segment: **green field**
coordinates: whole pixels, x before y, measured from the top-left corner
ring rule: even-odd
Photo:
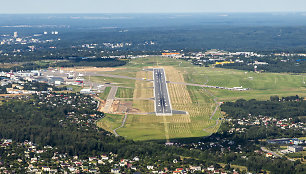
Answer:
[[[212,118],[210,118],[217,105],[216,102],[233,101],[241,98],[250,99],[266,100],[273,95],[285,96],[298,95],[306,97],[306,86],[303,82],[303,75],[298,75],[270,73],[258,73],[209,67],[200,67],[192,65],[187,61],[158,57],[150,57],[146,58],[141,58],[132,60],[126,65],[122,69],[106,73],[141,78],[151,78],[152,74],[145,73],[143,69],[159,66],[165,68],[167,80],[177,82],[184,82],[199,84],[203,84],[226,87],[239,87],[250,88],[250,91],[232,91],[220,89],[205,88],[172,84],[168,84],[169,93],[173,109],[188,111],[189,115],[175,115],[168,117],[158,117],[154,115],[143,115],[129,114],[125,126],[117,130],[118,134],[129,139],[140,140],[160,140],[193,137],[205,136],[217,131],[220,124],[218,120],[222,115],[219,108]],[[150,112],[154,111],[154,105],[152,100],[136,100],[139,98],[148,98],[152,97],[152,83],[148,82],[114,78],[94,77],[98,80],[103,80],[112,83],[116,83],[121,86],[131,87],[133,88],[119,88],[116,97],[123,98],[133,98],[133,106],[141,113]],[[101,120],[103,128],[116,127],[117,123],[109,120],[119,117],[110,115],[108,117]],[[134,93],[131,91],[134,87]]]
[[[100,93],[99,96],[102,100],[106,100],[110,91],[111,87],[106,87],[103,92],[104,93]]]
[[[123,88],[119,87],[118,89],[115,97],[120,98],[133,98],[133,94],[134,90],[133,88]]]
[[[111,83],[109,84],[115,85],[127,87],[129,87],[133,88],[135,85],[135,80],[127,79],[115,78],[109,77],[97,76],[93,76],[95,77],[90,77],[91,80],[97,82],[102,83],[100,84],[104,84],[107,83],[105,84]],[[89,78],[87,77],[86,77],[87,79]]]
[[[83,88],[81,86],[71,85],[63,85],[58,87],[62,87],[66,86],[68,88],[72,88],[72,91],[75,92],[81,92],[79,91]]]
[[[110,132],[113,132],[113,130],[121,125],[123,117],[123,115],[107,114],[106,114],[104,118],[97,122],[97,125],[100,127],[104,127],[102,128]]]

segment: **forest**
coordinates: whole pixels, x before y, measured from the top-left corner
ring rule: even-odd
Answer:
[[[294,163],[284,159],[278,159],[272,160],[266,159],[260,155],[256,155],[252,153],[252,149],[256,149],[256,146],[243,146],[246,151],[242,154],[237,154],[230,151],[220,152],[220,150],[208,147],[200,150],[174,146],[167,146],[153,142],[135,142],[131,140],[127,140],[122,137],[116,137],[104,130],[96,127],[94,122],[90,121],[93,117],[88,116],[94,114],[101,118],[104,114],[95,110],[96,106],[89,96],[85,96],[77,94],[58,94],[53,93],[49,94],[34,95],[31,97],[26,97],[21,100],[15,99],[4,101],[0,106],[0,138],[10,138],[20,142],[27,140],[43,145],[49,145],[57,147],[60,153],[66,153],[70,155],[78,155],[82,158],[86,158],[89,156],[112,152],[118,154],[119,157],[126,158],[138,156],[149,161],[168,161],[181,156],[187,157],[193,159],[195,163],[200,163],[205,166],[216,165],[221,162],[227,164],[237,164],[247,166],[250,171],[255,171],[268,170],[272,173],[301,173],[306,170],[298,163]],[[239,143],[242,145],[251,143],[242,136],[235,136],[220,132],[204,139],[205,143],[215,142],[214,137],[224,137]],[[248,155],[249,160],[242,159],[241,155]]]
[[[8,68],[0,68],[0,71],[3,71],[8,72],[12,70],[15,71],[19,71],[24,70],[24,71],[28,70],[45,69],[51,67],[66,67],[83,66],[102,67],[109,67],[122,66],[126,64],[127,62],[123,60],[108,58],[95,58],[85,59],[79,58],[77,59],[59,59],[62,61],[56,61],[48,63],[43,64],[39,64],[34,62],[28,62],[18,65],[13,66]]]
[[[258,116],[261,115],[265,116],[269,116],[281,119],[288,118],[290,117],[294,119],[298,119],[298,117],[305,116],[306,114],[306,101],[298,96],[286,97],[279,98],[278,96],[273,96],[267,101],[258,101],[254,99],[248,100],[240,99],[234,102],[227,102],[221,105],[221,109],[229,115],[234,118],[243,118],[249,115],[250,114],[254,116]]]
[[[274,57],[267,57],[263,58],[247,58],[241,59],[245,61],[242,63],[236,63],[220,65],[217,65],[217,67],[232,69],[244,70],[249,71],[254,71],[254,64],[253,66],[254,61],[266,62],[269,64],[263,65],[255,65],[257,66],[256,71],[263,72],[270,72],[279,73],[283,72],[292,73],[305,73],[306,71],[306,59],[301,58],[297,57],[293,58],[289,58],[285,57],[281,59],[278,59]]]

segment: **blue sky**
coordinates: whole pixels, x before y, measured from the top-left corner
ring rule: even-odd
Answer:
[[[306,0],[0,0],[0,14],[13,13],[177,13],[208,12],[219,12],[223,13],[230,12],[306,12]]]

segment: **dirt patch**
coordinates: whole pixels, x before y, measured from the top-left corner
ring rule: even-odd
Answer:
[[[133,101],[129,101],[115,100],[112,105],[111,110],[114,113],[123,113],[127,112],[132,113],[130,112],[134,112],[138,109],[133,108]]]
[[[98,111],[102,112],[106,102],[107,101],[103,100],[97,96],[93,96],[95,99],[99,101]]]
[[[115,68],[107,67],[103,68],[97,67],[72,67],[70,68],[62,68],[62,70],[68,71],[83,72],[97,72],[101,71],[99,72],[106,71],[112,71],[124,69],[126,68]]]

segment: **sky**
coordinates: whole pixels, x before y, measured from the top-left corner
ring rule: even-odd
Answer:
[[[0,0],[0,14],[45,13],[205,13],[218,12],[222,13],[237,12],[306,12],[306,0]]]

